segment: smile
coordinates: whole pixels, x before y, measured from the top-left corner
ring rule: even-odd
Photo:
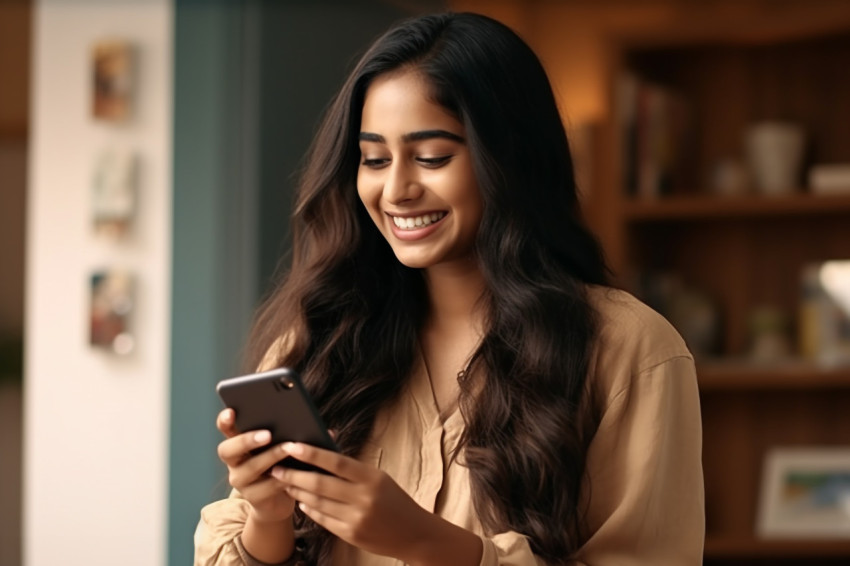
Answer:
[[[446,212],[435,212],[418,216],[406,217],[392,216],[392,220],[396,227],[402,230],[414,230],[423,228],[437,222],[446,216]]]

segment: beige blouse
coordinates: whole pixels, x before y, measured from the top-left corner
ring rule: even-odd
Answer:
[[[623,291],[593,287],[590,298],[601,314],[600,337],[589,374],[606,402],[603,417],[588,453],[588,535],[571,564],[592,566],[701,565],[704,535],[704,503],[701,458],[701,421],[694,362],[678,334],[662,317]],[[397,404],[379,415],[370,441],[360,458],[384,470],[422,507],[481,536],[484,545],[481,566],[533,566],[546,564],[533,554],[525,537],[517,532],[485,533],[476,517],[471,503],[467,470],[451,458],[465,423],[457,410],[442,423],[425,366],[420,357],[405,393]],[[239,539],[247,514],[248,504],[235,491],[231,498],[203,507],[195,538],[195,566],[257,565],[245,552]],[[373,555],[338,541],[333,553],[333,566],[394,566],[402,563],[392,558]]]

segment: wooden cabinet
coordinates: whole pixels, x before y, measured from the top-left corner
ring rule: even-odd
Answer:
[[[717,341],[698,361],[704,429],[704,460],[707,512],[705,564],[850,564],[850,540],[766,540],[755,535],[764,457],[770,448],[782,446],[850,446],[850,367],[823,367],[795,356],[797,319],[801,298],[801,276],[804,265],[831,259],[850,259],[850,191],[830,196],[813,194],[801,174],[796,188],[788,194],[768,197],[751,189],[738,196],[720,196],[712,186],[716,165],[731,156],[745,162],[743,136],[749,125],[762,120],[790,120],[802,125],[806,133],[805,168],[815,163],[850,163],[850,25],[826,13],[840,3],[782,2],[783,18],[771,17],[769,30],[754,19],[742,20],[730,33],[730,19],[702,19],[697,42],[680,29],[614,37],[611,108],[623,107],[618,78],[627,71],[640,81],[671,93],[685,106],[684,136],[676,139],[674,173],[649,197],[629,187],[629,152],[635,150],[620,115],[615,111],[598,144],[591,220],[600,235],[623,285],[641,295],[640,281],[650,273],[672,273],[710,299],[716,310]],[[769,362],[750,362],[752,315],[762,305],[785,314],[792,357]]]

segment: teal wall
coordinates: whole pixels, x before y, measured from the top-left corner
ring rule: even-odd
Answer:
[[[213,388],[217,380],[233,375],[238,366],[239,350],[255,295],[256,253],[253,249],[254,188],[239,185],[252,169],[242,153],[241,121],[245,91],[240,81],[246,8],[241,3],[219,0],[188,2],[178,0],[175,5],[174,125],[173,278],[169,516],[168,563],[174,565],[192,564],[192,537],[202,504],[226,495],[226,469],[217,461],[215,447],[220,438],[213,421],[220,405]]]
[[[171,422],[168,565],[192,564],[192,537],[202,506],[227,494],[226,470],[216,458],[216,444],[221,440],[213,422],[221,406],[214,392],[215,382],[238,371],[240,352],[256,301],[267,291],[273,272],[288,248],[289,218],[297,169],[323,111],[359,53],[391,23],[414,12],[439,9],[443,2],[423,0],[405,3],[371,0],[175,0],[174,131],[174,216]]]

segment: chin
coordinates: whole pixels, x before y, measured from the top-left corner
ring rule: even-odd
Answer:
[[[424,269],[430,267],[433,263],[426,261],[418,260],[396,256],[397,260],[403,265],[409,268],[414,269]]]
[[[405,253],[394,253],[396,259],[403,265],[409,268],[416,269],[424,269],[432,266],[436,263],[432,257],[422,257],[421,255]]]

